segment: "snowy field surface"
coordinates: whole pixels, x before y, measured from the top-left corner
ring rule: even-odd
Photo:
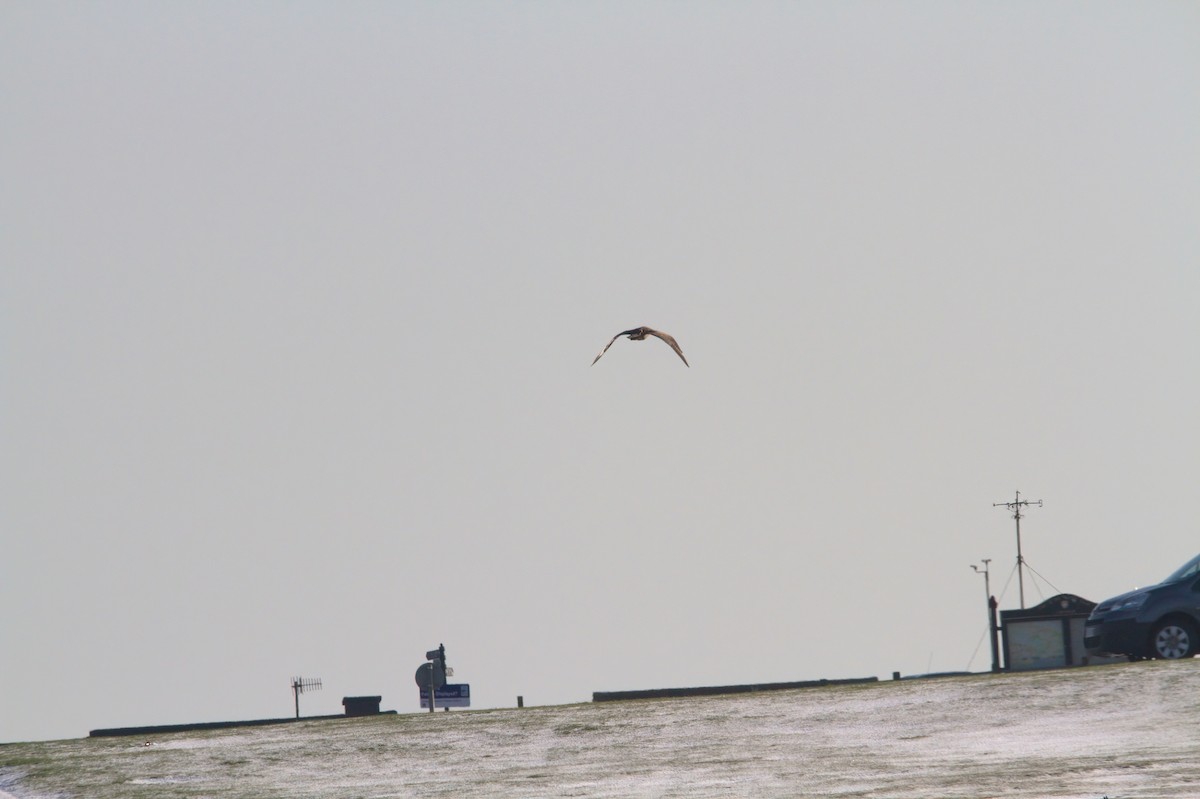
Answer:
[[[1130,664],[1016,675],[955,677],[731,696],[374,717],[135,738],[80,739],[0,745],[0,796],[20,799],[141,797],[320,797],[324,799],[375,797],[958,797],[1053,798],[1200,797],[1200,661]]]

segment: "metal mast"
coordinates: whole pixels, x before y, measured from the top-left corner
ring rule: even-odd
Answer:
[[[1018,575],[1021,609],[1025,609],[1025,603],[1023,585],[1023,575],[1024,561],[1021,548],[1020,520],[1022,516],[1020,509],[1032,505],[1040,507],[1044,504],[1040,499],[1033,502],[1020,499],[1020,492],[1016,491],[1014,502],[1000,503],[993,503],[993,507],[1003,506],[1013,511],[1016,527],[1017,554],[1016,565]]]

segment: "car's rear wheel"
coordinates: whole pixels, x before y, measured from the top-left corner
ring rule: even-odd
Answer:
[[[1187,621],[1180,619],[1167,619],[1157,624],[1153,630],[1151,638],[1151,645],[1152,655],[1157,658],[1168,659],[1179,659],[1192,657],[1196,654],[1200,639],[1194,626]]]

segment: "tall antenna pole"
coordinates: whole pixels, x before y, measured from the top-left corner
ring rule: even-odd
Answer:
[[[1025,603],[1023,585],[1023,575],[1024,561],[1021,548],[1020,521],[1022,515],[1020,511],[1021,507],[1027,507],[1031,505],[1043,506],[1042,500],[1035,501],[1021,500],[1019,491],[1016,491],[1015,501],[1007,503],[993,503],[993,507],[1003,506],[1013,511],[1016,527],[1017,553],[1017,567],[1020,597],[1020,608],[1025,609]]]

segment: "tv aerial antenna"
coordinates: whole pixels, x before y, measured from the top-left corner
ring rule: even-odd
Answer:
[[[1016,534],[1017,550],[1016,567],[1018,578],[1021,610],[1025,608],[1023,576],[1023,571],[1025,564],[1022,554],[1021,545],[1020,521],[1023,516],[1020,508],[1035,505],[1040,508],[1043,504],[1043,500],[1031,501],[1021,499],[1020,492],[1016,490],[1014,502],[993,503],[993,507],[1003,506],[1012,511],[1016,526]]]
[[[291,683],[291,688],[294,695],[296,718],[300,719],[299,704],[299,698],[300,694],[322,689],[322,682],[320,678],[313,678],[293,677]]]

